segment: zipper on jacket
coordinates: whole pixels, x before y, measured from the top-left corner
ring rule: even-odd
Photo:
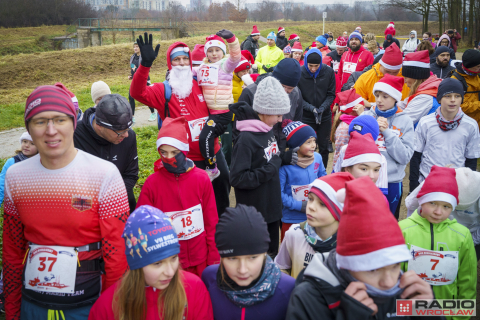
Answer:
[[[181,191],[179,184],[179,176],[180,176],[179,174],[175,174],[175,178],[177,183],[177,187],[179,195],[180,200],[182,207],[183,209],[184,207],[184,205],[182,200]]]
[[[431,249],[433,252],[434,248],[434,234],[433,225],[434,224],[430,223],[431,240]]]

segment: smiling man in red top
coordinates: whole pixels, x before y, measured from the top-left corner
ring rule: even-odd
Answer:
[[[338,70],[338,77],[341,82],[340,88],[347,82],[349,77],[353,72],[358,71],[363,71],[365,67],[373,64],[374,58],[371,52],[370,52],[361,45],[363,40],[361,34],[357,32],[352,32],[349,37],[349,46],[350,50],[344,53],[342,56]]]
[[[53,309],[67,318],[87,319],[90,309],[100,293],[118,280],[128,268],[124,254],[125,246],[121,236],[129,211],[128,200],[124,183],[117,168],[111,163],[76,149],[73,142],[74,130],[76,126],[76,112],[70,97],[63,88],[56,86],[42,86],[36,88],[27,99],[25,114],[25,124],[40,154],[10,167],[6,175],[3,241],[5,307],[7,319],[42,319],[46,319]],[[104,264],[104,271],[102,276],[101,259]]]

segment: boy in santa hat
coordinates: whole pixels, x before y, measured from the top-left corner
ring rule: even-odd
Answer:
[[[341,172],[325,176],[315,180],[305,188],[300,191],[307,193],[307,200],[305,201],[306,213],[306,220],[291,226],[286,233],[275,262],[283,271],[295,278],[310,262],[316,252],[327,253],[336,247],[338,224],[343,207],[343,203],[339,202],[335,195],[337,191],[344,188],[346,182],[355,179],[350,173]]]
[[[326,175],[326,171],[324,167],[321,155],[315,152],[317,135],[312,127],[299,121],[293,122],[287,118],[282,124],[285,137],[288,148],[293,151],[294,156],[298,158],[295,164],[283,165],[279,171],[283,207],[282,216],[281,242],[283,239],[286,231],[294,224],[307,220],[305,215],[308,197],[308,185],[318,178]]]
[[[387,198],[389,202],[391,212],[398,220],[403,187],[402,181],[405,175],[405,168],[412,158],[415,138],[413,123],[410,117],[402,112],[397,106],[397,102],[402,100],[402,90],[404,83],[404,78],[386,74],[381,80],[374,85],[373,91],[376,101],[376,105],[373,105],[371,110],[365,112],[377,120],[381,132],[376,140],[376,143],[381,153],[387,159],[388,177],[388,193]]]
[[[254,25],[251,33],[243,43],[242,41],[241,49],[244,50],[248,50],[255,59],[259,49],[259,45],[258,41],[260,37],[260,32],[258,29],[256,25]]]
[[[413,270],[433,287],[436,299],[476,299],[477,272],[477,262],[474,245],[470,231],[454,219],[449,219],[450,214],[454,211],[459,202],[459,190],[456,179],[456,171],[452,168],[433,166],[431,171],[416,197],[420,206],[409,218],[402,220],[399,224],[408,247],[412,258],[402,266],[404,271]],[[447,319],[460,319],[464,317],[447,317]]]
[[[410,259],[410,254],[398,224],[389,211],[388,205],[382,200],[383,196],[368,176],[345,183],[345,202],[338,227],[336,248],[328,254],[316,253],[307,267],[297,278],[297,285],[291,295],[286,317],[287,320],[299,319],[349,319],[353,320],[372,319],[387,319],[396,313],[396,299],[434,299],[433,292],[429,285],[412,271],[402,273],[401,263]],[[343,192],[338,191],[335,198],[340,199]]]
[[[217,178],[221,174],[217,167],[214,149],[214,140],[225,131],[228,125],[233,120],[233,115],[227,107],[234,102],[232,91],[233,87],[232,83],[233,73],[237,67],[241,60],[241,52],[238,40],[232,32],[223,28],[216,34],[207,37],[204,49],[206,56],[200,66],[192,69],[194,76],[197,76],[198,85],[202,87],[202,91],[210,114],[199,136],[199,144],[202,155],[205,159],[206,167],[206,171],[211,181]],[[226,47],[223,38],[227,41],[230,55],[226,55]]]
[[[300,66],[303,66],[304,64],[304,56],[302,46],[300,42],[298,40],[294,45],[291,50],[291,53],[289,57],[297,60],[300,64]]]
[[[137,208],[143,205],[150,205],[161,210],[172,219],[172,223],[177,233],[180,244],[180,252],[179,256],[182,269],[200,276],[206,267],[220,262],[220,257],[215,244],[215,227],[218,222],[218,217],[215,199],[212,185],[206,173],[194,165],[193,161],[187,158],[189,147],[185,117],[174,118],[166,118],[158,134],[157,143],[157,149],[161,157],[154,165],[156,171],[147,178],[142,188],[137,204]]]
[[[331,66],[337,74],[341,59],[347,48],[347,43],[346,39],[342,37],[338,37],[336,43],[336,49],[331,52],[327,54],[327,56],[332,58],[332,64]]]

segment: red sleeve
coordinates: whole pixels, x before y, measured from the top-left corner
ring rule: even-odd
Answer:
[[[461,36],[459,32],[456,32],[455,39],[457,40],[461,39]]]
[[[109,173],[102,186],[102,189],[100,194],[99,221],[102,240],[102,254],[105,264],[105,275],[103,282],[102,291],[104,291],[121,278],[128,268],[125,253],[125,244],[122,236],[126,221],[129,215],[129,208],[128,199],[124,183],[116,166]]]
[[[216,226],[218,222],[218,216],[216,204],[212,185],[207,176],[205,172],[200,172],[205,175],[205,179],[206,183],[204,183],[202,202],[202,208],[204,216],[204,224],[206,233],[207,247],[207,265],[219,264],[220,258],[215,242],[215,236]]]
[[[397,35],[396,34],[396,30],[394,28],[393,32],[393,36]]]
[[[213,309],[211,299],[208,291],[204,283],[198,276],[191,273],[186,272],[182,272],[183,277],[184,281],[184,286],[186,291],[187,297],[187,303],[192,306],[187,315],[187,320],[213,320]]]
[[[164,88],[163,84],[156,83],[152,86],[147,86],[147,82],[150,68],[140,65],[138,69],[135,73],[130,87],[130,95],[136,100],[143,104],[153,108],[157,109],[160,115],[164,114],[163,113],[165,103]]]
[[[367,51],[368,55],[367,54],[367,59],[366,59],[364,68],[368,66],[373,64],[374,60],[373,54],[371,52]],[[363,71],[363,69],[361,70],[357,70],[359,71]]]
[[[117,285],[112,285],[111,287],[104,291],[94,304],[91,309],[89,313],[88,320],[107,320],[114,319],[114,317],[112,305],[114,293]]]
[[[155,207],[155,206],[152,200],[151,201],[150,184],[151,184],[150,180],[150,175],[146,180],[143,186],[137,202],[136,208],[138,208],[143,205],[149,205]]]
[[[340,79],[338,75],[338,74],[335,75],[336,81],[336,96],[331,106],[331,111],[336,103],[339,103],[339,99],[337,95],[340,91],[341,93],[342,85]]]
[[[341,60],[339,64],[338,73],[337,71],[338,78],[342,84],[343,86],[343,80],[342,82],[343,76],[343,67],[345,56],[347,52],[346,52],[342,55]]]

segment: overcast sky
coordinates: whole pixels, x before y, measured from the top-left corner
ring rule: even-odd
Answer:
[[[293,2],[302,2],[306,4],[327,4],[340,3],[344,3],[349,4],[351,0],[300,0],[302,1],[296,0],[290,0]],[[180,0],[180,2],[184,5],[189,4],[191,0]],[[251,3],[260,2],[263,0],[248,0],[245,2]],[[228,0],[213,0],[213,2],[220,3],[227,1]],[[235,0],[230,0],[231,2],[235,2]]]

